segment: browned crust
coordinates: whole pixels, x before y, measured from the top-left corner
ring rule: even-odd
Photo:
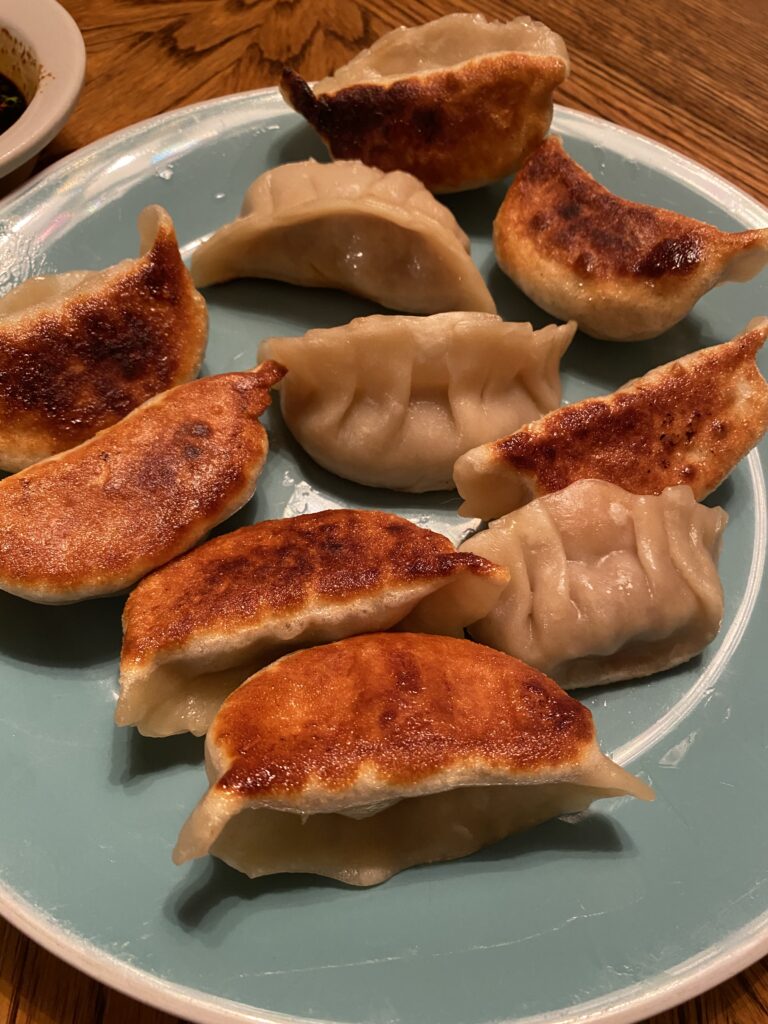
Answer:
[[[567,77],[567,64],[562,58],[509,52],[488,55],[448,68],[380,84],[370,83],[343,87],[334,92],[316,96],[303,78],[291,69],[284,68],[280,88],[285,99],[317,130],[336,159],[357,159],[386,171],[402,170],[415,174],[430,190],[458,190],[501,178],[519,166],[546,133],[552,118],[552,91]]]
[[[267,450],[266,433],[257,420],[270,401],[269,390],[286,372],[276,363],[265,363],[255,372],[226,374],[194,381],[157,396],[114,426],[74,449],[41,462],[0,482],[0,588],[32,592],[43,600],[49,590],[64,599],[69,591],[117,589],[185,550],[249,497]]]
[[[224,630],[232,631],[280,616],[295,615],[310,607],[338,606],[381,591],[389,595],[422,582],[447,578],[465,571],[492,578],[504,572],[480,556],[457,552],[448,538],[417,526],[393,514],[342,509],[258,523],[214,539],[147,577],[130,595],[123,615],[124,637],[121,659],[123,665],[139,662],[158,651],[179,648],[192,636]]]
[[[152,248],[103,291],[87,299],[64,299],[56,312],[7,329],[0,318],[0,449],[20,451],[18,463],[9,458],[8,468],[15,468],[79,444],[116,421],[157,393],[196,376],[206,342],[207,316],[205,305],[181,259],[173,226],[162,222]]]
[[[421,780],[471,759],[490,768],[526,773],[577,762],[595,739],[591,713],[540,672],[507,655],[465,640],[418,634],[375,633],[291,654],[256,674],[226,700],[213,725],[208,740],[232,763],[214,789],[252,799],[300,793],[310,779],[333,792],[352,783],[361,767],[373,767],[384,785],[417,785]]]
[[[768,334],[768,322],[724,344],[707,348],[660,367],[606,397],[588,399],[559,409],[491,446],[493,455],[535,483],[536,494],[551,493],[585,477],[606,480],[637,494],[657,494],[669,486],[688,483],[698,500],[708,494],[725,478],[739,460],[759,441],[768,426],[768,386],[754,361]]]
[[[765,232],[724,233],[705,223],[668,210],[624,200],[605,189],[566,153],[559,138],[549,136],[534,150],[511,184],[494,223],[494,243],[501,265],[507,262],[506,251],[520,245],[521,238],[536,246],[537,251],[571,270],[578,278],[594,280],[619,277],[652,282],[658,287],[678,288],[680,279],[688,276],[713,255],[749,248],[750,244],[764,244]]]

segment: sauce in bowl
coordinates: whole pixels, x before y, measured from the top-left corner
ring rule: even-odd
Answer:
[[[21,90],[5,75],[0,74],[0,134],[6,131],[20,118],[27,106],[27,102]]]

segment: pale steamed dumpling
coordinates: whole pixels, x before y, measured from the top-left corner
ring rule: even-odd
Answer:
[[[496,308],[481,275],[469,256],[469,240],[448,209],[439,203],[416,178],[403,172],[386,173],[356,161],[339,161],[328,165],[309,160],[276,167],[255,180],[247,191],[240,218],[216,231],[192,256],[192,275],[200,287],[240,277],[262,277],[310,287],[340,288],[394,309],[421,314],[460,309],[494,312]]]
[[[406,75],[424,74],[495,54],[514,52],[520,54],[558,57],[569,71],[569,60],[564,40],[545,25],[526,16],[520,16],[506,22],[489,20],[480,13],[453,13],[420,25],[393,29],[314,86],[317,95],[333,92],[342,86],[398,79]]]
[[[417,492],[452,488],[452,468],[458,456],[557,407],[560,401],[559,363],[576,330],[576,324],[551,325],[536,331],[528,323],[506,323],[495,315],[463,312],[438,314],[430,317],[376,316],[361,318],[339,328],[310,330],[304,337],[267,339],[260,347],[261,358],[276,359],[290,370],[280,389],[282,415],[297,440],[318,463],[342,477],[368,485]]]
[[[670,487],[658,495],[634,495],[607,481],[581,480],[560,491],[538,499],[499,520],[461,545],[461,549],[493,560],[510,570],[510,580],[495,608],[468,629],[475,639],[532,664],[569,688],[641,677],[679,665],[698,654],[717,634],[723,613],[723,594],[716,564],[727,516],[723,510],[697,504],[688,486]]]

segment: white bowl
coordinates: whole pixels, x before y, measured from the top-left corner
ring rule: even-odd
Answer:
[[[36,156],[58,132],[72,111],[82,87],[85,71],[85,47],[77,24],[64,8],[54,0],[1,0],[0,5],[0,71],[12,80],[23,93],[29,105],[14,125],[0,135],[0,193],[14,184],[9,177],[13,172],[13,179],[21,178],[24,170],[29,170]]]

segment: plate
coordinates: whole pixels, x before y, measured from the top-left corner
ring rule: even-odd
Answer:
[[[204,789],[201,741],[188,737],[152,741],[112,726],[122,601],[113,599],[62,608],[40,607],[0,594],[0,821],[0,911],[32,937],[88,974],[168,1011],[198,1022],[320,1020],[369,1024],[476,1024],[493,1019],[538,1024],[635,1021],[709,987],[768,951],[768,828],[764,791],[768,744],[767,640],[756,619],[766,548],[765,446],[745,460],[712,498],[730,512],[721,564],[727,605],[721,634],[700,659],[651,680],[583,693],[605,748],[656,787],[656,804],[614,799],[577,821],[558,820],[454,863],[411,869],[375,889],[360,891],[326,880],[292,876],[250,881],[210,858],[179,870],[169,858],[179,827]],[[107,265],[135,252],[135,216],[146,203],[161,202],[170,210],[186,248],[237,213],[246,184],[271,165],[324,154],[315,137],[271,90],[234,96],[170,113],[102,141],[61,163],[4,207],[0,283],[3,290],[34,273]],[[559,108],[554,122],[570,153],[608,186],[631,199],[665,205],[730,229],[768,223],[765,210],[717,177],[661,146],[585,115]],[[204,371],[209,373],[253,366],[260,337],[343,323],[376,308],[351,296],[253,280],[210,289],[211,333]],[[267,418],[272,450],[255,499],[224,527],[339,505],[392,509],[459,539],[472,526],[457,516],[455,495],[405,496],[346,484],[319,469],[295,447],[273,410]],[[566,400],[604,392],[696,346],[728,339],[768,306],[764,277],[744,286],[729,285],[705,297],[687,320],[655,342],[617,346],[578,337],[563,364]],[[505,188],[502,184],[446,200],[472,239],[473,252],[506,319],[548,321],[495,267],[488,230]]]

